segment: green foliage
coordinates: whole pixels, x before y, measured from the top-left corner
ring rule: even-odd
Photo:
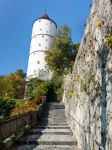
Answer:
[[[112,24],[109,28],[109,30],[105,36],[104,40],[106,47],[111,48],[112,50]]]
[[[4,76],[0,76],[0,96],[3,97],[18,98],[23,98],[24,94],[25,86],[25,81],[24,79],[25,75],[23,71],[24,70],[18,69],[17,71],[8,75]]]
[[[56,34],[53,38],[53,39],[49,52],[46,53],[46,58],[45,58],[48,64],[50,69],[54,71],[61,72],[63,72],[65,68],[67,68],[69,65],[70,52],[72,48],[71,30],[70,29],[67,25],[65,25],[61,26],[58,30],[57,36]]]
[[[72,47],[73,50],[72,53],[70,60],[70,61],[71,65],[70,63],[71,67],[72,67],[74,63],[79,49],[80,43],[75,43],[77,44],[73,44]]]
[[[4,119],[4,117],[9,117],[11,113],[12,109],[14,109],[15,105],[15,101],[13,100],[6,100],[0,99],[0,117],[1,115]]]
[[[47,81],[40,81],[40,83],[39,81],[37,86],[33,91],[33,93],[34,97],[41,96],[46,96],[48,91],[48,85]]]
[[[4,96],[6,91],[7,85],[6,81],[5,81],[3,76],[0,76],[0,97],[3,97]]]
[[[36,78],[32,79],[28,82],[26,90],[26,95],[25,93],[26,97],[34,99],[38,96],[43,96],[47,95],[48,89],[48,85],[47,81],[37,80],[39,79]]]
[[[52,79],[48,82],[48,91],[47,98],[48,96],[48,101],[61,101],[62,100],[63,90],[63,74],[57,73],[59,72],[54,72]]]
[[[14,99],[16,107],[17,106],[24,105],[25,101],[24,99]]]
[[[69,99],[72,95],[74,90],[74,86],[72,85],[71,85],[68,90],[66,94],[66,95]]]
[[[21,104],[20,102],[18,106],[17,104],[11,112],[11,116],[22,114],[27,112],[37,110],[38,106],[36,102],[31,100],[24,100]]]
[[[48,81],[43,81],[36,79],[32,79],[28,82],[26,90],[26,97],[36,100],[34,99],[37,99],[37,97],[42,96],[47,96],[48,101],[60,101],[62,100],[63,90],[63,86],[62,88],[63,82],[63,74],[57,73],[59,72],[54,72],[53,77]]]
[[[26,97],[30,98],[34,98],[34,93],[33,92],[34,90],[37,86],[38,81],[37,78],[33,78],[35,79],[31,79],[27,84],[27,87],[25,93]]]
[[[74,53],[76,54],[79,48],[80,44],[81,43],[75,43],[77,44],[73,44],[73,49],[75,52]]]

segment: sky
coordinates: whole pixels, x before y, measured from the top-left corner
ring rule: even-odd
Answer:
[[[75,43],[80,42],[83,34],[84,28],[84,24],[86,23],[88,15],[89,15],[91,0],[0,0],[0,75],[5,75],[15,71],[16,69],[20,68],[24,70],[24,72],[27,72],[27,68],[29,52],[31,37],[32,28],[32,24],[35,19],[40,17],[44,14],[46,9],[50,18],[51,18],[56,22],[58,26],[65,24],[69,25],[72,30],[72,34],[73,42]]]

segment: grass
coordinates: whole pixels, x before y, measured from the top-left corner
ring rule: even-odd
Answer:
[[[25,102],[25,100],[23,99],[14,99],[17,107],[18,106],[19,106],[24,104]]]

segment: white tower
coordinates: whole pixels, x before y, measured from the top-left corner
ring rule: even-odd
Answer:
[[[57,28],[57,26],[55,22],[51,19],[49,17],[46,12],[42,17],[37,19],[33,24],[32,35],[31,43],[29,57],[28,67],[27,74],[27,80],[29,80],[33,78],[37,78],[42,80],[46,80],[50,79],[51,74],[48,68],[48,66],[45,60],[45,52],[48,51],[52,40],[52,37],[56,34]]]

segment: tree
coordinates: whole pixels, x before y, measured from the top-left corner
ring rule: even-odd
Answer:
[[[3,76],[0,76],[0,97],[3,97],[5,95],[6,89],[7,86]]]
[[[25,78],[24,80],[25,75],[23,71],[24,70],[19,69],[13,73],[10,74],[5,76],[1,76],[0,79],[0,96],[3,97],[19,98],[23,98],[24,97],[25,85]]]
[[[51,80],[48,81],[48,90],[47,95],[48,101],[61,101],[62,100],[63,90],[63,73],[55,72],[54,72],[52,77]]]
[[[49,50],[46,54],[46,57],[45,58],[50,69],[54,71],[61,72],[62,72],[69,66],[70,54],[70,53],[72,49],[72,43],[71,32],[70,28],[66,25],[62,25],[64,26],[61,26],[58,30],[57,34],[53,37],[53,41],[52,42]]]
[[[15,74],[16,76],[22,78],[23,80],[26,76],[26,75],[22,69],[17,69],[15,72]]]
[[[77,54],[79,49],[80,43],[75,43],[77,44],[73,44],[72,47],[72,53],[70,59],[70,64],[71,72],[73,67]]]

